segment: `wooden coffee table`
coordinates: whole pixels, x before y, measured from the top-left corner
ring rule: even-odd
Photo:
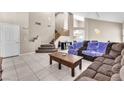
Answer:
[[[61,69],[61,64],[62,64],[71,68],[71,74],[73,78],[75,75],[75,66],[76,68],[79,64],[79,68],[81,71],[82,67],[82,57],[70,54],[62,55],[66,53],[59,52],[55,52],[51,54],[49,54],[50,58],[50,65],[52,65],[52,60],[53,60],[59,63],[58,68]]]

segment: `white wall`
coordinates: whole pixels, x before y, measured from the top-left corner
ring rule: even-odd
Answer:
[[[20,29],[21,35],[20,34],[21,39],[20,44],[21,42],[20,48],[21,54],[25,53],[34,52],[37,47],[38,49],[38,45],[40,45],[40,44],[49,42],[52,38],[53,40],[55,28],[55,18],[54,13],[42,13],[44,12],[39,13],[35,12],[37,13],[20,12],[0,12],[0,22],[8,23],[12,24],[16,24],[20,25]],[[40,37],[39,41],[32,42],[28,41],[34,36],[32,35],[38,35],[36,34],[40,35]],[[40,27],[35,25],[35,21],[39,21],[43,24]],[[50,17],[50,21],[48,21],[48,17]],[[49,23],[51,26],[52,27],[48,27]]]
[[[123,43],[124,41],[124,22],[122,25],[122,34],[121,35]]]
[[[12,12],[0,12],[0,22],[3,23],[17,24],[20,25],[20,37],[21,39],[20,44],[21,48],[20,46],[21,50],[21,53],[26,52],[30,51],[29,50],[29,46],[28,48],[29,45],[28,38],[29,29],[28,31],[29,25],[29,13],[27,12],[18,12],[20,13]]]
[[[59,32],[63,31],[64,27],[64,25],[65,15],[62,13],[61,13],[57,15],[55,19],[55,29]]]
[[[86,34],[86,39],[91,40],[105,41],[105,42],[109,40],[110,41],[117,42],[121,42],[122,38],[121,40],[122,26],[122,24],[120,23],[111,22],[107,21],[103,21],[91,19],[85,19],[85,28],[86,32],[85,30]],[[97,29],[101,32],[98,34],[96,34],[94,30]]]
[[[38,37],[39,35],[38,40],[36,40],[32,49],[32,51],[33,51],[38,48],[41,44],[44,44],[49,43],[53,38],[54,40],[55,28],[55,13],[40,12],[31,12],[33,13],[29,13],[29,19],[30,33],[30,39],[31,39],[36,36],[38,35]],[[41,25],[37,25],[35,24],[36,22],[41,23]]]
[[[61,34],[63,35],[64,32],[67,32],[68,34],[68,27],[69,23],[68,20],[69,14],[67,12],[63,13],[65,12],[61,13],[60,13],[56,15],[55,20],[55,27],[56,31],[57,31]]]

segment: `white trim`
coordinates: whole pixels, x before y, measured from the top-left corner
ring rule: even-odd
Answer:
[[[24,53],[19,55],[19,56],[23,55],[34,54],[36,52],[30,52],[28,53]]]

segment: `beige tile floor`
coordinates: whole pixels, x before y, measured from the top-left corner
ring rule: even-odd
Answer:
[[[78,66],[75,70],[75,77],[73,77],[71,76],[71,72],[70,68],[67,67],[62,65],[62,69],[60,70],[58,70],[58,66],[57,62],[53,62],[53,64],[51,65],[49,65],[49,57],[47,53],[40,53],[38,54],[34,53],[32,54],[20,55],[20,56],[8,58],[4,59],[3,62],[2,66],[3,68],[3,72],[2,77],[3,81],[71,81],[75,79],[78,75],[88,67],[91,63],[90,61],[82,60],[82,71],[81,69],[80,71]]]

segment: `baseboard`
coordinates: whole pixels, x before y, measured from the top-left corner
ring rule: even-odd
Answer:
[[[34,54],[36,52],[28,52],[30,53],[26,53],[20,54],[20,56],[23,55]]]

